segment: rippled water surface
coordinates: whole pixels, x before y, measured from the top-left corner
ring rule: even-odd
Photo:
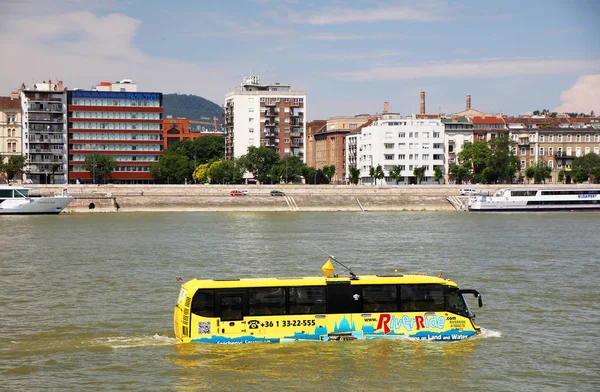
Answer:
[[[600,259],[600,213],[496,214],[438,213],[214,213],[82,214],[51,216],[0,216],[0,390],[345,390],[488,391],[600,390]],[[175,345],[172,329],[172,311],[180,288],[175,276],[208,278],[318,275],[327,255],[316,247],[324,248],[359,274],[402,272],[442,272],[462,287],[478,289],[484,297],[484,308],[474,309],[484,334],[471,340],[451,343],[377,340],[369,341],[230,346]]]

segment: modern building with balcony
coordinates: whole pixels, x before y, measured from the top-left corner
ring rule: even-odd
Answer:
[[[444,125],[445,143],[444,165],[445,169],[444,173],[445,183],[449,183],[450,179],[449,171],[452,166],[459,163],[458,160],[458,155],[461,151],[464,143],[468,142],[472,143],[474,138],[473,131],[473,125],[466,116],[453,116],[446,118],[442,118],[441,120]]]
[[[113,83],[104,82],[90,90],[76,90],[68,92],[68,132],[69,154],[68,161],[70,182],[93,183],[93,174],[86,169],[86,157],[94,154],[109,155],[115,158],[117,165],[109,181],[113,183],[132,184],[154,183],[149,171],[150,164],[158,161],[163,152],[162,127],[163,121],[162,92],[137,92],[137,85],[127,78]]]
[[[62,81],[55,83],[43,81],[35,84],[28,88],[23,84],[20,89],[23,129],[23,153],[27,159],[24,178],[36,184],[43,184],[52,182],[59,183],[66,183],[67,179],[67,103],[66,92]]]
[[[270,84],[260,84],[259,76],[252,76],[244,79],[239,88],[226,94],[225,101],[226,159],[237,158],[246,154],[250,146],[271,148],[282,158],[289,156],[296,156],[304,161],[305,157],[304,151],[306,128],[306,94],[302,91],[292,91],[291,86],[278,83]]]
[[[0,97],[0,155],[7,161],[11,155],[20,155],[22,152],[22,122],[21,101],[18,93],[14,93],[10,96],[4,97]]]
[[[434,169],[437,165],[444,171],[444,126],[440,119],[420,119],[414,115],[409,117],[381,119],[374,121],[372,125],[362,128],[357,139],[357,166],[360,171],[361,180],[365,184],[370,184],[373,180],[369,173],[371,167],[383,166],[386,184],[393,184],[397,183],[388,176],[390,172],[397,164],[401,169],[401,183],[418,183],[413,170],[418,167],[425,167],[425,177],[422,183],[437,183],[434,179]]]

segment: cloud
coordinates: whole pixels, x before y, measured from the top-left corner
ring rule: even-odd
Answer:
[[[391,21],[404,22],[434,22],[446,19],[445,11],[445,7],[436,2],[428,4],[420,2],[412,5],[399,5],[395,4],[379,5],[369,8],[333,7],[325,7],[313,12],[303,12],[295,19],[299,22],[315,25],[327,25],[353,23],[371,23]]]
[[[527,76],[534,76],[563,73],[584,72],[600,69],[600,60],[595,60],[524,58],[515,58],[511,59],[484,59],[473,61],[439,62],[431,64],[386,66],[377,66],[360,71],[340,72],[334,75],[340,79],[354,81],[395,80],[435,77],[448,78],[485,78]]]
[[[560,113],[568,112],[589,113],[593,110],[597,116],[600,112],[600,74],[593,74],[580,77],[575,84],[568,89],[563,91],[560,95],[561,105],[553,110]]]
[[[356,60],[371,59],[391,57],[401,56],[406,54],[405,52],[393,50],[373,50],[375,51],[357,52],[322,53],[320,54],[316,53],[309,56],[312,58],[320,59],[329,61],[330,60]]]
[[[33,13],[25,14],[13,13],[12,17],[6,18],[0,30],[0,46],[3,50],[3,70],[0,74],[0,94],[5,94],[16,88],[23,82],[27,85],[43,80],[60,78],[68,88],[89,88],[102,80],[114,80],[130,78],[137,82],[141,91],[196,93],[200,90],[203,96],[216,102],[222,102],[225,90],[236,86],[239,73],[226,64],[198,64],[161,56],[151,56],[136,48],[133,41],[142,22],[119,12],[97,17],[93,12],[84,10],[43,13],[38,9]]]
[[[358,40],[367,40],[390,39],[403,39],[410,38],[409,34],[393,33],[318,33],[314,34],[310,34],[305,36],[300,36],[301,39],[311,40],[328,41]]]

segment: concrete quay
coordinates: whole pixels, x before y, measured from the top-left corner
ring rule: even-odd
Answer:
[[[448,197],[456,196],[466,202],[466,198],[460,196],[459,189],[466,185],[408,185],[386,186],[354,185],[165,185],[69,185],[68,192],[75,197],[65,211],[66,213],[81,212],[139,212],[162,211],[456,211],[455,207],[448,201]],[[42,194],[63,193],[64,185],[36,185],[32,193],[38,191]],[[476,190],[492,193],[497,189],[508,185],[470,185]],[[246,196],[230,196],[230,190],[249,190]],[[271,196],[269,192],[274,189],[285,191],[285,196]],[[537,186],[510,185],[511,188],[537,188]],[[547,188],[557,188],[565,185],[541,185]]]

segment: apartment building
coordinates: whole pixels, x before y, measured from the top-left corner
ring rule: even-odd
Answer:
[[[449,184],[449,171],[452,166],[459,163],[457,156],[461,151],[464,143],[468,142],[473,143],[473,125],[466,116],[452,116],[447,118],[442,118],[441,121],[444,125],[444,143],[445,147],[444,162],[444,182]]]
[[[252,146],[259,147],[263,146],[274,150],[282,159],[287,156],[295,156],[305,161],[306,109],[306,92],[292,90],[290,85],[277,83],[271,84],[261,84],[258,76],[251,76],[244,79],[239,88],[229,92],[225,96],[226,159],[237,158],[247,153],[248,147]]]
[[[9,96],[0,96],[0,156],[4,157],[5,163],[11,155],[20,155],[22,152],[22,125],[21,102],[18,93],[14,93]]]
[[[157,161],[163,153],[162,126],[162,92],[137,92],[137,85],[127,78],[113,83],[104,81],[91,90],[76,90],[68,92],[69,180],[74,182],[90,183],[94,181],[92,174],[85,167],[86,157],[95,153],[113,156],[118,164],[110,180],[114,183],[137,184],[154,183],[149,171],[150,164]]]
[[[27,160],[24,179],[29,180],[36,184],[42,184],[51,182],[60,183],[66,183],[67,179],[67,100],[66,93],[62,80],[55,84],[51,80],[32,84],[29,88],[22,84],[20,91],[23,131],[23,139],[22,150]]]
[[[422,183],[438,183],[433,180],[435,166],[444,167],[444,125],[440,119],[420,119],[415,115],[410,117],[400,118],[389,118],[376,120],[371,125],[362,128],[357,140],[358,157],[357,162],[362,182],[366,184],[371,183],[372,179],[369,173],[371,167],[382,166],[386,176],[384,181],[388,184],[395,184],[395,181],[389,178],[389,173],[395,165],[399,165],[401,169],[402,182],[409,183],[417,183],[416,179],[413,174],[414,168],[425,166],[425,178]]]

